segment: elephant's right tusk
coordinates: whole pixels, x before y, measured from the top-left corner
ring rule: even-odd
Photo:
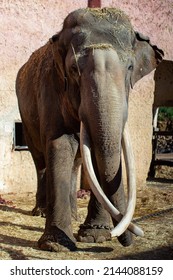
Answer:
[[[90,140],[87,132],[85,128],[83,123],[81,121],[80,135],[81,151],[84,168],[86,173],[89,184],[93,192],[97,199],[110,214],[116,221],[120,222],[123,216],[112,204],[104,193],[102,189],[99,184],[94,171],[91,158],[90,145]],[[131,223],[128,225],[128,229],[135,234],[139,236],[144,236],[144,234],[142,230],[137,226]]]

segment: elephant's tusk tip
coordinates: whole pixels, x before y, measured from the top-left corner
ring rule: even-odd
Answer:
[[[138,236],[143,237],[145,236],[145,235],[143,230],[141,228],[141,234]]]
[[[129,230],[137,236],[144,237],[144,231],[140,228],[137,226],[135,226],[135,230],[134,228],[132,231],[131,226],[133,227],[132,223],[129,228]],[[115,227],[111,232],[111,237],[117,237],[121,235],[123,233],[120,231]]]

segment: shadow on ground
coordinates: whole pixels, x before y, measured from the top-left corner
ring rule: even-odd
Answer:
[[[173,243],[171,246],[167,246],[161,247],[151,250],[149,250],[145,252],[141,252],[133,254],[128,254],[118,259],[135,260],[173,260]],[[116,257],[115,259],[117,259]]]

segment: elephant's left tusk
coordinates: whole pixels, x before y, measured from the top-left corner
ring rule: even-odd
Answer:
[[[81,151],[84,168],[86,173],[89,184],[93,192],[97,199],[110,214],[113,218],[119,222],[120,222],[123,216],[112,204],[104,193],[98,182],[97,178],[96,178],[91,159],[90,144],[90,140],[86,130],[82,122],[81,121],[80,135]],[[128,225],[128,229],[132,232],[137,235],[142,236],[144,235],[143,231],[137,226],[131,223]],[[116,233],[117,235],[117,230]]]
[[[122,142],[122,144],[124,156],[125,161],[127,178],[128,194],[128,203],[126,211],[122,219],[116,227],[111,231],[111,235],[114,236],[120,236],[128,227],[133,217],[135,209],[136,201],[136,180],[135,163],[132,146],[131,144],[130,137],[127,124],[126,123],[124,130]]]

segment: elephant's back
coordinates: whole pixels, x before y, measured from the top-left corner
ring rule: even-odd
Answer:
[[[53,59],[50,43],[48,41],[48,43],[40,48],[34,52],[32,54],[28,60],[20,69],[17,75],[16,82],[16,92],[19,99],[21,95],[26,95],[31,94],[33,95],[38,93],[40,89],[42,81],[44,81],[46,74],[50,69],[52,67],[52,63]]]

